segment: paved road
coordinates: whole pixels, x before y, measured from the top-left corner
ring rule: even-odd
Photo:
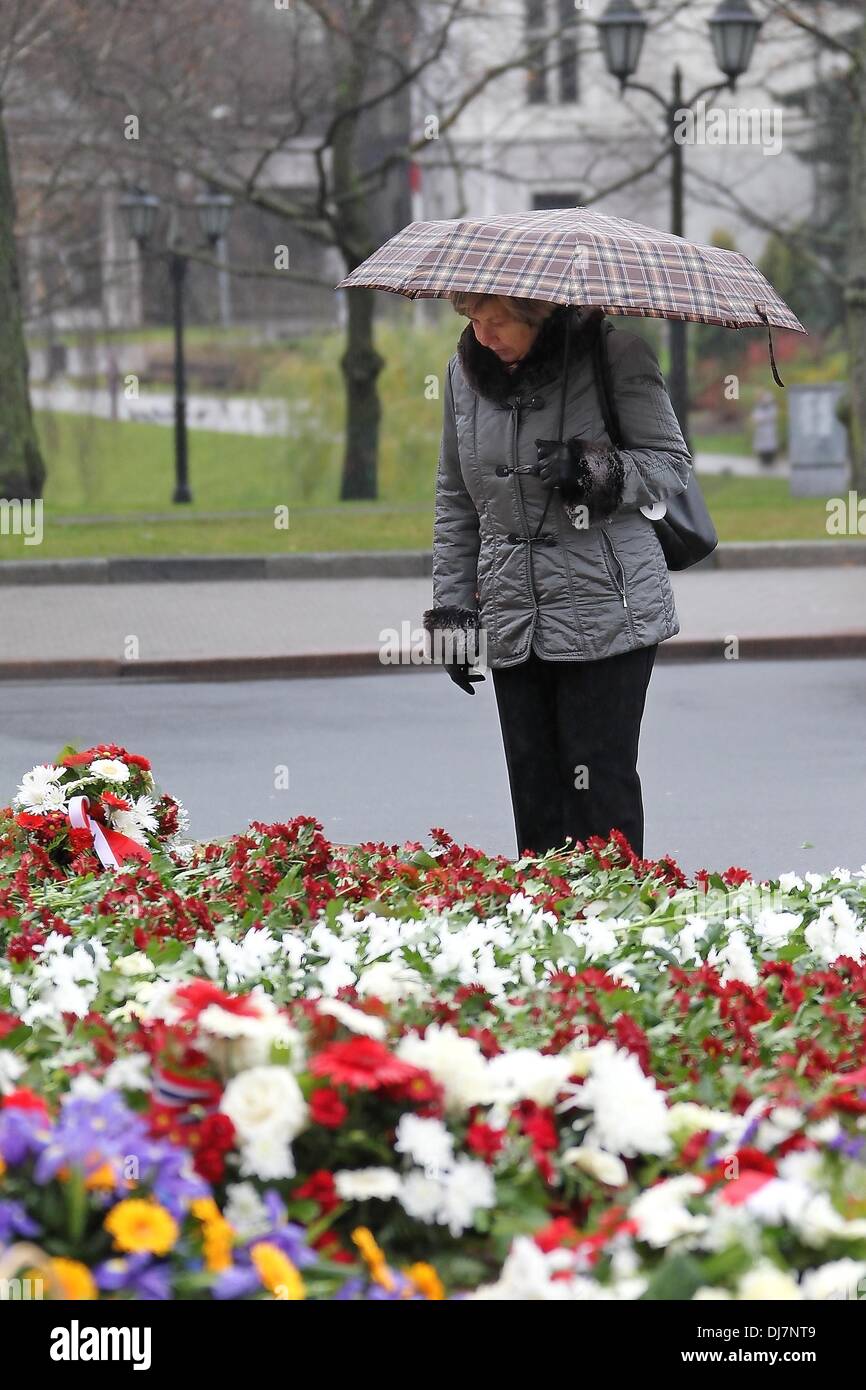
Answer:
[[[375,652],[381,650],[383,629],[393,631],[407,652],[422,642],[421,615],[431,602],[430,578],[291,579],[243,581],[44,586],[12,585],[3,588],[3,619],[0,625],[0,663],[85,658],[128,659],[130,637],[137,638],[136,659],[143,661],[265,656],[327,652]],[[866,565],[738,570],[686,570],[672,575],[681,633],[670,644],[692,639],[726,640],[751,637],[863,631],[866,620]]]
[[[152,758],[158,779],[188,804],[194,833],[206,838],[241,830],[250,819],[280,820],[302,812],[318,816],[330,838],[340,842],[426,840],[430,826],[443,825],[459,840],[513,856],[516,851],[504,760],[490,677],[468,698],[435,669],[336,679],[204,684],[156,683],[10,683],[0,688],[0,796],[10,800],[19,776],[35,762],[48,760],[66,742],[117,741]],[[866,741],[863,736],[866,660],[716,662],[656,667],[649,692],[640,750],[649,855],[674,854],[685,870],[743,865],[762,878],[787,870],[858,868],[866,859]],[[274,789],[280,766],[288,768],[289,790]]]

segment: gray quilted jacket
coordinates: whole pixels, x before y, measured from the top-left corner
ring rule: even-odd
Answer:
[[[654,526],[640,509],[685,491],[692,466],[654,351],[640,335],[621,329],[607,333],[607,352],[623,444],[615,451],[603,425],[589,346],[600,315],[560,307],[543,323],[529,351],[511,374],[492,351],[479,345],[468,323],[449,363],[444,393],[444,418],[436,487],[433,550],[433,606],[423,614],[423,626],[430,635],[433,660],[448,660],[452,641],[467,638],[489,668],[512,666],[527,659],[531,647],[548,661],[594,660],[667,640],[679,631],[670,576]],[[563,434],[580,470],[579,491],[548,490],[534,471],[539,460],[534,440],[558,438],[565,313],[572,313],[572,342]]]

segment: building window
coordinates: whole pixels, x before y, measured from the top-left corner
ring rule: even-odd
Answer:
[[[527,48],[532,49],[532,55],[527,64],[527,100],[530,104],[573,103],[579,101],[578,66],[578,14],[574,0],[525,0],[525,36]]]
[[[532,210],[554,210],[580,206],[580,201],[578,192],[550,192],[546,191],[533,194],[532,199]]]

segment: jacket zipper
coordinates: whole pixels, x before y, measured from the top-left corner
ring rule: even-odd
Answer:
[[[611,553],[615,559],[620,571],[622,578],[622,588],[618,585],[612,573],[611,577],[622,599],[623,608],[628,608],[627,595],[627,588],[624,570],[611,540],[606,531],[601,531],[602,539],[609,545]]]
[[[511,407],[514,425],[513,432],[513,461],[516,470],[519,461],[518,444],[519,416],[521,406],[519,398]],[[531,554],[532,546],[527,542],[526,567],[530,590],[536,611],[539,606],[538,596],[535,588]],[[525,510],[521,479],[519,474],[515,472],[514,476],[517,484],[517,492],[520,514],[523,522],[525,534],[529,537],[530,531],[527,515]]]

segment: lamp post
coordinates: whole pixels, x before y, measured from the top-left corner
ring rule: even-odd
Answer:
[[[639,90],[649,95],[663,106],[670,143],[671,167],[671,232],[684,237],[684,164],[682,143],[676,138],[678,113],[691,108],[703,96],[717,94],[726,88],[734,90],[737,79],[747,70],[762,21],[753,14],[747,0],[723,0],[709,20],[710,34],[716,61],[727,80],[700,89],[687,99],[683,98],[681,69],[678,64],[674,66],[670,97],[665,97],[653,88],[632,79],[638,65],[648,21],[630,0],[612,0],[596,23],[608,71],[618,80],[621,94],[628,89]],[[687,323],[682,320],[669,320],[669,331],[671,399],[687,446],[691,452],[688,428],[689,397],[687,351]]]
[[[167,261],[172,286],[175,392],[175,488],[172,500],[176,503],[191,503],[192,497],[189,485],[186,407],[186,381],[184,347],[184,289],[190,252],[181,250],[171,235],[165,248],[154,250],[150,243],[160,204],[159,198],[139,188],[120,200],[120,206],[126,218],[130,237],[135,240],[142,255],[147,251]],[[200,230],[207,245],[213,250],[227,232],[233,201],[230,196],[210,190],[194,199]]]

